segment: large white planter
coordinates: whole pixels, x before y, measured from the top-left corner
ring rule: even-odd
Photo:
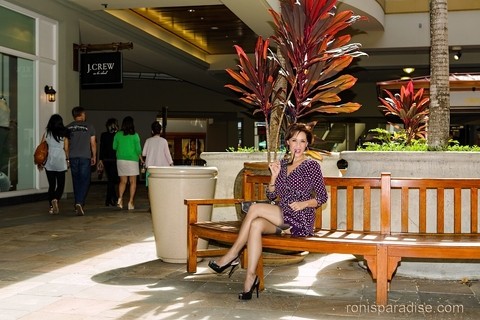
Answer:
[[[340,153],[340,157],[348,161],[348,167],[345,176],[350,177],[378,177],[383,172],[390,172],[395,177],[413,177],[466,178],[480,178],[480,153],[474,152],[388,152],[366,151],[345,151]],[[444,260],[434,262],[430,260],[410,262],[413,260],[404,259],[397,270],[397,274],[406,276],[435,279],[457,280],[463,278],[476,279],[480,278],[480,263],[474,263],[467,261],[461,263]],[[432,223],[433,214],[426,219]],[[393,201],[392,208],[397,207]],[[415,194],[411,197],[414,202]],[[465,208],[465,213],[470,209]]]
[[[215,198],[234,198],[234,188],[235,180],[238,174],[243,168],[245,162],[267,161],[267,154],[263,152],[203,152],[200,157],[205,160],[208,166],[218,167],[217,186],[215,193]],[[337,166],[337,162],[340,158],[340,153],[333,153],[329,156],[325,156],[321,162],[322,172],[324,176],[341,176],[340,172]],[[212,216],[212,220],[221,221],[236,220],[237,218],[235,207],[214,207]]]
[[[151,209],[157,256],[163,261],[173,263],[186,263],[187,257],[187,213],[184,199],[188,198],[203,199],[209,199],[214,197],[218,170],[214,167],[174,166],[172,167],[149,167],[149,198]],[[211,220],[212,208],[209,206],[201,206],[198,212],[199,220]],[[208,246],[208,241],[200,240],[198,244],[198,249],[206,249]]]

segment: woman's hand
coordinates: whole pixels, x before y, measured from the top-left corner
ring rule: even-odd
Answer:
[[[308,202],[306,201],[302,201],[300,202],[293,202],[289,204],[290,208],[295,211],[300,211],[308,207]]]
[[[269,163],[269,168],[272,174],[272,180],[275,180],[278,175],[280,172],[280,161],[277,161]]]

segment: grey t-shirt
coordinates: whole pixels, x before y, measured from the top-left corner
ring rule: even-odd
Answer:
[[[74,121],[67,125],[69,132],[70,136],[69,141],[69,158],[85,158],[89,159],[92,157],[91,150],[90,142],[90,138],[96,134],[93,125],[87,122],[79,121]]]

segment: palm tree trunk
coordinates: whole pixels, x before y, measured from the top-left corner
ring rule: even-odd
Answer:
[[[428,134],[427,138],[429,150],[440,150],[448,144],[449,137],[450,117],[449,69],[448,23],[448,11],[447,0],[430,0],[430,30],[431,38],[430,71],[431,75],[430,84],[430,116],[428,124]]]
[[[285,107],[283,103],[279,102],[283,99],[277,99],[273,109],[270,115],[269,124],[270,124],[269,131],[269,136],[268,140],[269,150],[268,161],[277,160],[277,153],[280,147],[280,133],[282,130],[282,124],[284,121],[284,113]],[[283,87],[286,91],[287,85],[287,81],[283,76],[276,84],[275,91]],[[281,53],[277,47],[277,57],[283,68],[285,65],[285,60]],[[273,153],[273,159],[271,159],[270,153]],[[286,95],[283,93],[284,97]]]

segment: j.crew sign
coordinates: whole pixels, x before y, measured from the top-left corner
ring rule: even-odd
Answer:
[[[81,75],[81,84],[83,88],[104,87],[121,87],[123,83],[122,78],[122,59],[121,52],[110,52],[106,53],[87,53],[81,54],[81,67],[80,71]]]

